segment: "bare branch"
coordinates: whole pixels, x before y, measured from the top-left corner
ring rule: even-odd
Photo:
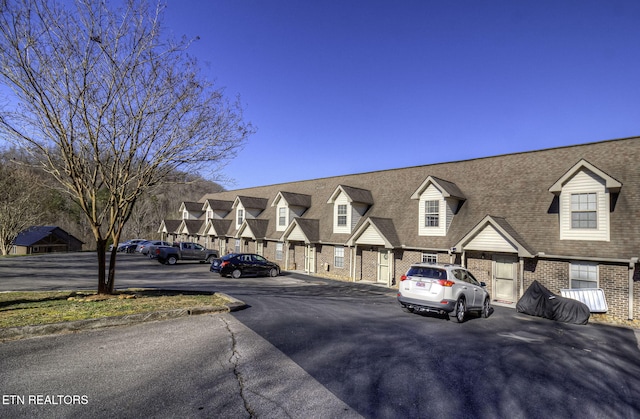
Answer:
[[[254,129],[244,122],[240,103],[228,101],[221,90],[202,77],[196,61],[186,53],[190,42],[184,39],[176,41],[162,37],[162,15],[164,8],[159,4],[151,6],[145,0],[127,0],[119,11],[110,10],[104,1],[78,0],[73,10],[48,0],[3,0],[0,18],[0,81],[11,88],[20,102],[14,110],[0,112],[0,130],[32,155],[78,203],[91,225],[98,247],[110,237],[117,241],[138,198],[174,171],[220,164],[233,157]]]

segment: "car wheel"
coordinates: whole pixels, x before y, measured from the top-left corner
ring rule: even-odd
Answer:
[[[456,309],[455,316],[458,323],[462,323],[464,321],[466,313],[466,304],[465,300],[461,296],[456,303]]]
[[[484,318],[488,318],[490,313],[490,300],[488,297],[484,300],[483,307],[481,313],[481,317]]]
[[[278,276],[279,273],[277,268],[272,268],[269,273],[269,274],[271,277],[275,277]]]
[[[174,256],[169,256],[167,259],[167,263],[170,265],[175,265],[177,262],[177,258]]]
[[[214,258],[213,256],[208,256],[210,257],[207,257],[205,262],[208,264],[211,264],[212,263]]]
[[[233,269],[231,276],[234,278],[240,278],[241,274],[241,271],[239,269],[235,269],[234,271]]]

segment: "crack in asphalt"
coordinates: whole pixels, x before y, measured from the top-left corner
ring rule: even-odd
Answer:
[[[228,362],[233,365],[233,372],[237,380],[240,392],[240,396],[243,401],[244,407],[248,414],[250,418],[255,418],[256,415],[245,396],[245,388],[243,376],[239,370],[239,362],[240,356],[237,350],[237,344],[236,337],[229,325],[226,319],[222,318],[221,319],[224,323],[226,328],[230,335],[232,340],[231,355],[229,358]]]

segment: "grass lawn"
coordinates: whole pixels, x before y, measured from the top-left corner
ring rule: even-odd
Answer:
[[[94,292],[88,291],[7,292],[0,293],[0,328],[48,324],[80,320],[136,314],[158,311],[206,306],[222,306],[230,301],[223,296],[214,293],[139,289],[119,290],[113,295],[98,295]]]

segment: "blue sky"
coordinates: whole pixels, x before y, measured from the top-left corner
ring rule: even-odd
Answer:
[[[201,37],[189,51],[199,59],[206,76],[225,88],[227,96],[241,96],[246,118],[258,129],[237,157],[225,167],[224,175],[236,181],[223,186],[232,189],[475,158],[640,135],[640,2],[633,0],[474,1],[254,0],[169,0],[165,18],[166,27],[177,36]]]

